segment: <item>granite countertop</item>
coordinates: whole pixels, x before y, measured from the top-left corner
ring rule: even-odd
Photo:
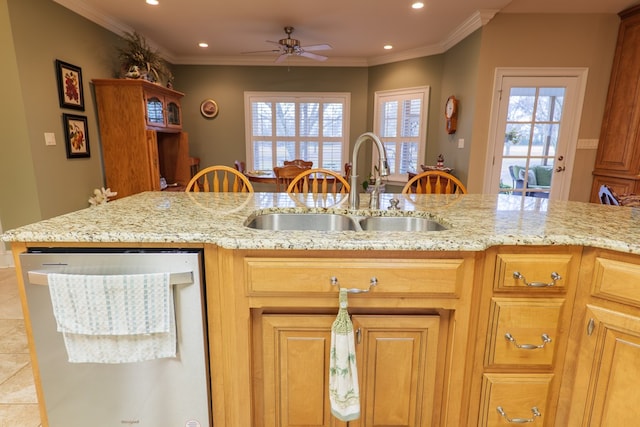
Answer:
[[[206,193],[146,192],[10,230],[1,236],[4,241],[48,243],[78,242],[85,243],[177,243],[207,243],[230,249],[329,249],[360,250],[452,250],[471,251],[482,250],[495,245],[582,245],[640,254],[640,209],[575,202],[550,201],[546,199],[503,195],[416,195],[382,194],[380,209],[371,211],[365,208],[349,213],[347,197],[337,201],[331,196],[295,196],[284,193]],[[383,215],[400,215],[407,214],[430,217],[450,227],[443,231],[415,232],[396,232],[350,231],[340,232],[255,230],[244,226],[246,219],[261,212],[284,212],[304,211]],[[400,199],[400,211],[387,210],[391,197]],[[362,194],[361,207],[368,207],[368,195]]]

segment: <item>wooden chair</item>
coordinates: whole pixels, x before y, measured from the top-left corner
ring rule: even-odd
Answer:
[[[350,184],[350,180],[352,172],[352,164],[351,162],[347,162],[346,164],[345,162],[344,168],[345,172],[344,177]]]
[[[607,185],[603,184],[600,188],[598,194],[601,204],[608,205],[616,205],[616,206],[620,205],[617,194]]]
[[[276,192],[284,192],[295,177],[306,170],[311,169],[307,167],[302,167],[295,165],[286,165],[281,167],[275,167],[273,169],[276,181]]]
[[[306,194],[311,193],[315,194],[320,193],[325,193],[344,194],[349,193],[350,186],[347,180],[341,174],[331,170],[318,168],[319,169],[307,169],[297,175],[290,183],[287,189],[287,193]]]
[[[416,175],[407,182],[402,191],[402,194],[466,194],[467,190],[463,183],[454,176],[448,173],[440,171],[426,171]]]
[[[247,177],[235,169],[227,166],[217,165],[205,168],[201,170],[191,179],[186,188],[186,192],[237,192],[254,193],[253,187]]]
[[[289,161],[285,160],[284,162],[284,166],[293,165],[300,167],[307,168],[312,168],[313,166],[313,162],[311,161],[305,161],[301,159],[296,159]]]
[[[190,168],[191,178],[196,175],[199,171],[200,165],[200,158],[196,157],[189,157]]]
[[[246,171],[246,165],[244,161],[235,160],[237,161],[234,162],[235,169],[244,174]]]

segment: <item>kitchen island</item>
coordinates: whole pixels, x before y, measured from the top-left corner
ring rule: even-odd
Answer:
[[[498,425],[508,419],[532,419],[543,425],[574,425],[592,417],[616,416],[620,425],[638,415],[622,411],[623,400],[640,408],[640,397],[622,378],[612,375],[607,385],[593,371],[618,366],[627,378],[640,378],[633,362],[640,354],[633,343],[640,340],[640,292],[627,285],[640,279],[640,211],[629,208],[500,195],[383,195],[379,210],[348,211],[347,200],[328,200],[277,193],[182,193],[146,192],[9,231],[2,238],[11,242],[22,287],[18,254],[32,247],[200,248],[204,249],[212,408],[215,426],[344,425],[330,416],[326,386],[330,327],[337,311],[338,286],[370,291],[350,296],[349,308],[360,336],[357,354],[361,386],[362,418],[348,425],[456,426]],[[245,228],[246,221],[259,213],[302,212],[392,216],[411,215],[430,218],[446,226],[444,231],[412,232],[343,231],[270,231]],[[399,198],[399,211],[387,209],[392,197]],[[607,386],[607,395],[598,393]],[[625,340],[614,341],[622,333]]]

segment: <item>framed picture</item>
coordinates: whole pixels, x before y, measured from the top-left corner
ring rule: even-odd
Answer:
[[[59,60],[56,60],[56,67],[59,101],[60,107],[84,111],[84,98],[82,76],[81,68]]]
[[[90,152],[88,134],[87,116],[67,114],[63,114],[63,122],[65,137],[67,158],[73,158],[90,157]]]

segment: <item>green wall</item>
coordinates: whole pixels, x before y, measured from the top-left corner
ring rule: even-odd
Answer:
[[[0,69],[0,85],[4,100],[0,104],[0,126],[3,130],[0,139],[0,219],[4,230],[41,219],[39,213],[40,208],[28,136],[27,117],[21,92],[20,79],[10,22],[7,0],[0,0],[0,51],[3,65]]]
[[[14,120],[2,115],[3,130],[9,128],[15,135],[11,141],[3,140],[3,162],[8,161],[8,173],[15,177],[25,175],[19,182],[29,185],[22,193],[26,199],[35,199],[28,203],[14,204],[2,197],[2,205],[8,204],[7,212],[2,212],[2,224],[5,229],[87,207],[93,189],[103,185],[102,169],[97,119],[90,82],[92,78],[113,76],[115,46],[121,38],[49,0],[2,0],[8,15],[10,25],[2,26],[3,35],[7,31],[13,40],[12,49],[2,50],[3,64],[8,63],[17,72],[18,78],[1,80],[13,94],[12,101],[5,104],[13,110],[9,114],[22,116]],[[56,58],[82,68],[85,110],[81,111],[59,108],[55,66]],[[88,119],[90,158],[67,159],[62,119],[62,113],[85,115]],[[57,141],[55,146],[44,146],[44,132],[53,132]],[[4,151],[9,143],[16,146],[10,149],[19,151],[20,158],[4,156]],[[0,182],[2,194],[13,191],[4,187],[16,185],[16,179]]]
[[[235,160],[245,160],[244,91],[301,92],[347,92],[351,94],[350,138],[351,142],[360,134],[367,130],[367,68],[287,67],[197,66],[174,66],[173,70],[176,77],[176,87],[187,95],[182,100],[184,128],[189,132],[190,148],[191,154],[201,158],[201,165],[223,164],[231,166]],[[206,119],[200,113],[200,105],[202,101],[209,98],[215,99],[219,107],[219,115],[213,119]]]

